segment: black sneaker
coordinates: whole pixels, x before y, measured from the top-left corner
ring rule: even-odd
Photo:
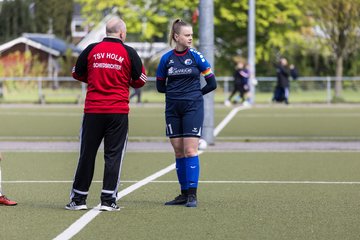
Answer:
[[[100,211],[120,211],[120,207],[114,202],[102,202],[100,207]]]
[[[79,201],[72,201],[64,207],[66,208],[64,209],[71,210],[87,210],[86,202],[85,200],[81,200]]]
[[[186,195],[182,194],[178,196],[173,200],[166,202],[165,205],[182,205],[186,204],[188,197]]]
[[[189,195],[188,196],[187,201],[185,205],[187,207],[197,207],[197,199],[196,195],[192,194],[191,194]]]

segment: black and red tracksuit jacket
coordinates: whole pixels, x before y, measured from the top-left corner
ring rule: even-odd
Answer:
[[[105,37],[103,41],[89,45],[80,55],[72,72],[72,76],[78,80],[87,83],[87,90],[84,111],[86,113],[129,113],[129,87],[140,88],[146,83],[147,77],[142,63],[140,58],[135,50],[129,46],[125,45],[120,39],[116,38]]]

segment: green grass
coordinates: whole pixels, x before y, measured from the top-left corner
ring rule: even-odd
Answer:
[[[50,88],[45,88],[47,89],[42,89],[42,94],[45,98],[46,103],[78,103],[79,97],[81,94],[81,89],[60,89],[54,90]],[[21,90],[14,90],[9,92],[5,92],[4,97],[0,99],[0,103],[41,103],[41,97],[36,87],[29,88],[25,88]]]
[[[81,89],[63,88],[56,90],[46,88],[42,92],[45,96],[46,103],[52,104],[67,103],[77,103],[80,95],[82,94]],[[305,91],[301,90],[291,90],[290,95],[290,103],[327,103],[328,96],[326,90],[323,90],[309,90]],[[34,88],[26,88],[24,89],[5,93],[3,98],[0,98],[0,103],[39,103],[40,101],[39,92]],[[155,91],[155,86],[150,85],[146,90],[142,91],[142,101],[145,103],[160,103],[164,102],[165,95]],[[350,89],[344,89],[342,95],[346,103],[360,103],[360,96],[359,91]],[[257,103],[269,103],[272,98],[272,92],[264,92],[256,91],[255,99]],[[228,97],[230,93],[225,94],[223,88],[216,89],[214,96],[214,101],[217,103],[223,103],[226,97]],[[334,94],[332,90],[331,95]]]
[[[3,140],[62,140],[77,141],[82,119],[83,111],[82,106],[50,106],[42,106],[26,108],[27,107],[5,108],[0,108],[1,125],[5,127],[0,128],[0,139]],[[130,139],[135,140],[152,140],[156,139],[165,140],[165,127],[164,106],[137,106],[135,105],[131,107],[130,116],[129,131]],[[218,123],[231,110],[227,108],[217,108],[215,119]]]
[[[82,111],[81,107],[59,107],[55,108],[47,106],[48,107],[42,107],[40,106],[35,108],[1,108],[0,110],[1,122],[2,126],[7,126],[0,129],[0,136],[6,136],[9,138],[13,137],[16,138],[20,136],[24,138],[29,137],[39,137],[44,139],[49,138],[56,138],[65,139],[69,138],[76,140],[79,132],[81,121]]]
[[[289,140],[298,141],[321,140],[360,140],[360,129],[358,124],[360,120],[360,106],[356,105],[340,106],[298,106],[270,105],[265,107],[257,107],[239,112],[230,124],[225,127],[216,139],[220,141],[257,141],[261,140],[272,141],[280,141]],[[58,140],[77,141],[82,119],[82,106],[43,106],[27,108],[0,108],[1,125],[6,127],[0,127],[0,140],[47,140],[54,141]],[[153,106],[144,104],[144,106],[131,105],[129,137],[131,141],[151,141],[155,140],[166,141],[165,128],[164,105]],[[215,110],[215,127],[232,109],[216,105]]]
[[[182,207],[164,207],[163,202],[175,196],[178,191],[178,184],[167,180],[176,181],[176,173],[172,171],[158,180],[163,181],[151,183],[124,197],[119,203],[123,208],[120,212],[100,214],[81,231],[73,239],[183,239],[267,239],[357,239],[360,233],[358,200],[360,196],[360,185],[322,184],[293,184],[287,183],[277,184],[271,183],[265,184],[205,182],[200,183],[198,209],[189,209]],[[357,170],[360,166],[357,152],[301,152],[241,153],[206,153],[201,156],[201,181],[246,181],[250,180],[285,181],[360,181],[360,177]],[[53,239],[85,213],[66,211],[62,208],[67,202],[71,183],[11,183],[5,182],[3,188],[15,200],[20,201],[17,207],[0,207],[2,219],[0,239]],[[7,153],[3,165],[3,179],[8,181],[40,180],[38,181],[61,180],[71,181],[76,165],[77,153]],[[172,153],[128,153],[124,162],[122,180],[139,180],[172,163]],[[90,190],[88,206],[95,206],[99,201],[100,183],[94,182]],[[99,154],[94,180],[102,180],[102,160]],[[120,187],[123,189],[132,183],[125,183]]]
[[[235,140],[245,140],[249,141],[254,140],[293,140],[297,141],[320,140],[360,140],[360,129],[358,125],[360,121],[360,107],[356,106],[342,107],[343,106],[333,107],[290,106],[288,107],[279,106],[269,107],[261,107],[243,111],[237,114],[233,121],[230,122],[219,135],[219,139],[225,138],[226,139],[232,138]]]
[[[328,96],[326,90],[320,90],[322,91],[313,90],[303,91],[299,90],[297,91],[292,91],[291,90],[289,100],[290,98],[290,103],[327,103]],[[360,101],[360,95],[359,91],[351,90],[352,89],[348,89],[343,92],[342,96],[343,96],[345,102],[350,103],[359,103]],[[255,99],[257,103],[268,103],[271,101],[272,97],[272,93],[260,92],[256,92],[256,97]],[[332,97],[334,93],[332,90],[331,94],[331,98]]]
[[[201,171],[198,209],[189,209],[182,207],[166,207],[162,204],[178,194],[178,185],[175,170],[125,196],[118,203],[124,208],[119,212],[101,213],[72,239],[184,239],[296,239],[357,239],[360,234],[359,202],[360,196],[360,184],[322,184],[314,182],[360,182],[358,171],[360,167],[359,152],[320,151],[316,152],[206,152],[201,155]],[[2,167],[3,189],[10,198],[20,202],[16,207],[1,207],[0,239],[53,239],[86,213],[67,211],[63,208],[69,200],[69,193],[78,158],[78,152],[5,152]],[[360,141],[360,106],[354,105],[316,106],[271,105],[264,107],[260,106],[239,112],[236,116],[221,132],[216,141],[317,141],[321,140]],[[10,108],[5,106],[0,107],[0,141],[12,140],[31,141],[56,141],[60,140],[77,141],[82,115],[82,106],[43,106],[27,108],[21,107]],[[174,163],[173,153],[141,152],[127,152],[123,165],[121,190],[148,176]],[[145,106],[132,106],[130,116],[130,141],[164,141],[164,105]],[[102,152],[99,152],[88,201],[89,208],[99,204],[103,168]],[[230,112],[231,108],[215,106],[215,126]],[[288,181],[300,181],[295,184]]]

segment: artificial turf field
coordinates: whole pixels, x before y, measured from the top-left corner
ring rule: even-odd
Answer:
[[[179,190],[174,170],[120,198],[119,205],[124,208],[119,212],[106,212],[99,214],[75,235],[73,239],[297,239],[358,239],[360,235],[360,173],[360,152],[331,150],[325,151],[248,151],[204,152],[201,156],[201,171],[198,208],[192,209],[181,207],[166,207],[162,204],[176,195]],[[43,152],[4,152],[5,160],[2,164],[3,189],[7,195],[20,203],[15,207],[1,207],[0,239],[54,239],[88,211],[75,212],[63,210],[67,201],[78,156],[77,152],[54,152],[50,150]],[[258,142],[263,141],[356,141],[360,142],[360,106],[275,106],[257,107],[239,112],[218,135],[218,141]],[[81,107],[47,107],[15,108],[0,107],[0,141],[40,141],[76,141],[81,119]],[[171,152],[127,152],[123,165],[120,191],[172,164],[173,156]],[[163,110],[161,106],[149,107],[133,107],[130,119],[130,141],[165,141],[163,128]],[[102,176],[102,152],[99,152],[95,175],[88,199],[88,207],[96,206],[99,202]],[[215,110],[215,124],[219,123],[231,109],[218,106]]]
[[[331,105],[292,105],[288,106],[278,105],[266,105],[239,112],[219,134],[217,138],[218,141],[256,141],[260,140],[269,141],[280,141],[335,140],[347,141],[352,140],[360,141],[360,105]],[[82,117],[82,106],[51,106],[33,107],[5,107],[0,105],[0,141],[12,140],[19,141],[77,141]],[[164,106],[160,105],[150,105],[132,106],[130,114],[130,124],[129,137],[131,141],[152,141],[165,140]],[[221,106],[216,106],[214,120],[216,127],[232,109]]]

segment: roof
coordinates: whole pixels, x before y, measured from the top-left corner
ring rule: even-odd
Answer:
[[[112,15],[108,15],[100,21],[76,46],[82,50],[83,50],[89,45],[93,43],[102,41],[102,40],[106,35],[105,36],[106,30],[106,22],[110,19]]]
[[[78,56],[82,50],[75,46],[76,45],[66,43],[65,41],[59,38],[55,37],[55,35],[51,34],[28,33],[24,33],[21,37],[15,39],[1,45],[0,46],[0,53],[18,44],[22,43],[43,51],[55,56],[61,56],[65,55],[66,51],[68,48],[72,49],[74,56]]]

